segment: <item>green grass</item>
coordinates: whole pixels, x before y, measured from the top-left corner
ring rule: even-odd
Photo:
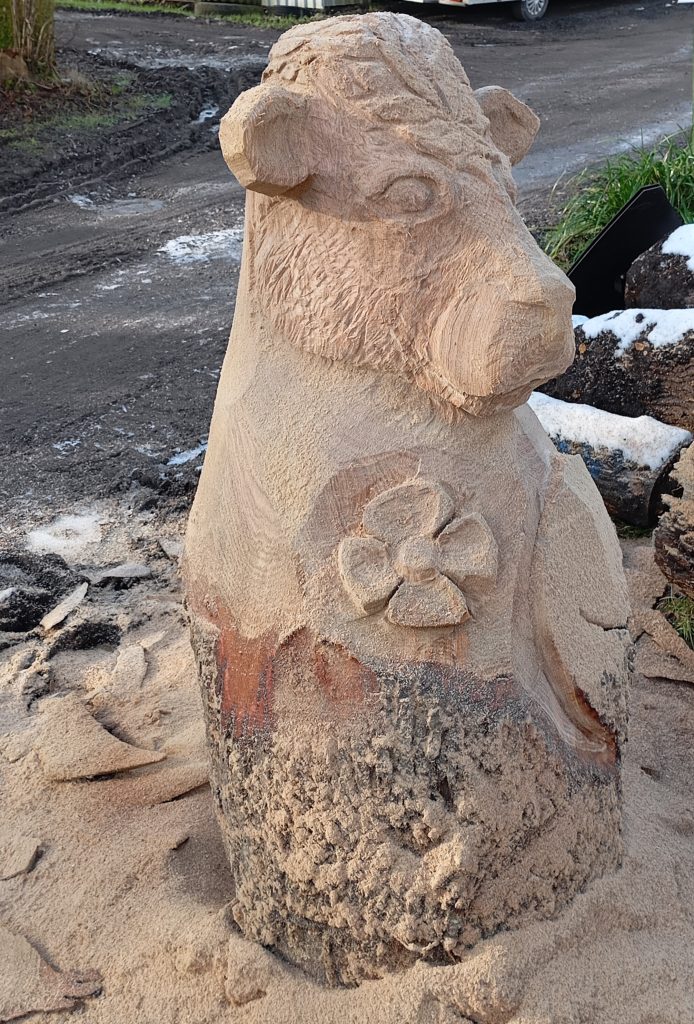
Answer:
[[[170,93],[146,93],[125,97],[116,108],[88,110],[70,113],[63,113],[49,117],[37,122],[32,121],[13,128],[0,130],[0,143],[11,149],[31,155],[38,154],[54,145],[56,130],[62,134],[95,132],[118,125],[124,125],[144,114],[157,110],[169,109],[174,99]]]
[[[688,597],[672,595],[663,599],[660,604],[660,609],[689,647],[694,648],[694,600]]]
[[[632,196],[644,185],[659,184],[663,187],[670,201],[680,213],[686,222],[694,222],[694,139],[691,134],[686,138],[671,136],[652,149],[640,148],[611,159],[598,171],[585,170],[566,184],[572,194],[561,212],[558,222],[544,237],[544,247],[550,257],[564,267],[568,267]]]
[[[195,16],[192,10],[164,3],[140,3],[129,0],[56,0],[56,7],[60,9],[84,11],[94,13],[109,13],[162,14],[190,18]],[[324,15],[301,16],[281,15],[272,15],[251,7],[247,12],[232,12],[225,14],[205,15],[206,18],[250,26],[279,29],[283,30],[307,21],[320,20]]]
[[[650,535],[653,531],[653,527],[643,527],[630,524],[614,516],[613,521],[618,537],[625,539],[639,539]]]

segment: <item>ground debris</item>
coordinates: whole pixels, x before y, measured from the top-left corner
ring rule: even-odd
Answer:
[[[0,1022],[11,1021],[30,1013],[74,1009],[79,1000],[100,994],[101,978],[96,971],[59,971],[52,967],[23,936],[0,926],[0,961],[4,965],[0,975]]]
[[[42,852],[41,841],[33,837],[2,833],[0,837],[0,881],[8,880],[22,874],[28,874],[33,868]]]
[[[69,593],[79,587],[82,577],[68,566],[60,556],[54,553],[38,554],[13,550],[0,551],[0,632],[24,632],[35,628],[46,614]]]
[[[116,738],[98,723],[74,694],[46,701],[41,711],[41,736],[36,746],[46,779],[54,781],[69,781],[113,774],[160,761],[166,757],[165,753],[135,747]]]
[[[80,605],[86,595],[89,586],[88,582],[83,582],[78,586],[54,608],[41,618],[41,626],[46,630],[52,629],[64,621],[65,618]]]
[[[110,584],[116,586],[127,587],[138,581],[148,578],[152,575],[151,568],[141,563],[127,562],[92,573],[90,577],[92,585],[96,587],[106,586]]]

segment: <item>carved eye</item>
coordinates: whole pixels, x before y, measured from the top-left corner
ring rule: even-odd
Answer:
[[[435,198],[435,187],[432,181],[418,177],[400,177],[391,182],[379,196],[375,197],[380,211],[388,216],[396,216],[421,213],[427,210],[432,204]]]

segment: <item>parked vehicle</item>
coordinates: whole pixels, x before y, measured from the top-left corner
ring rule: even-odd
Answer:
[[[356,0],[262,0],[262,6],[267,9],[290,8],[303,10],[320,11],[329,10],[340,7],[347,7],[354,8]],[[547,11],[549,0],[496,0],[502,3],[509,2],[513,4],[513,13],[520,20],[531,22],[541,19]],[[439,4],[454,6],[466,6],[480,3],[489,2],[489,0],[437,0]],[[435,0],[409,0],[413,3],[425,3],[430,6]],[[246,0],[237,0],[238,3]]]
[[[513,2],[513,13],[519,20],[528,21],[536,21],[542,18],[548,9],[548,4],[549,0],[497,0],[497,2]],[[484,2],[488,2],[488,0],[438,0],[438,3],[453,6],[467,6]]]

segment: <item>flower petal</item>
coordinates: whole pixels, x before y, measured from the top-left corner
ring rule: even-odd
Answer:
[[[338,565],[343,584],[352,601],[367,615],[384,608],[390,596],[401,581],[400,577],[391,566],[385,546],[378,540],[372,537],[347,537],[341,541],[338,550]]]
[[[463,594],[450,580],[438,574],[433,580],[422,582],[404,582],[397,590],[389,602],[387,616],[390,621],[399,625],[421,628],[454,625],[462,622],[470,616]]]
[[[470,577],[495,579],[497,572],[497,564],[498,558],[497,545],[491,530],[482,516],[476,512],[455,518],[441,533],[438,538],[440,554],[440,569],[448,577],[460,586]]]
[[[363,523],[367,532],[387,543],[398,543],[409,537],[420,535],[432,536],[453,515],[454,507],[452,497],[439,485],[428,480],[414,479],[383,492],[369,502],[364,510]]]

